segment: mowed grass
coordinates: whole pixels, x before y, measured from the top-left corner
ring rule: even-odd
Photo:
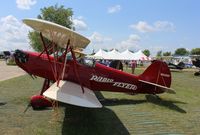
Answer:
[[[23,113],[29,101],[30,96],[38,93],[42,86],[43,81],[40,77],[34,81],[27,75],[1,82],[0,83],[0,134],[2,135],[6,134],[31,135],[39,134],[44,135],[69,135],[75,134],[86,135],[102,135],[107,134],[111,135],[124,134],[122,135],[131,134],[176,134],[180,135],[196,134],[200,134],[200,77],[193,76],[193,72],[172,72],[173,78],[172,83],[172,87],[176,92],[178,94],[168,94],[166,93],[159,95],[159,98],[151,95],[131,95],[120,93],[104,92],[96,93],[99,99],[105,107],[98,109],[90,109],[63,104],[59,104],[59,108],[55,110],[50,109],[35,111],[30,108],[26,113]],[[142,68],[136,70],[136,74],[143,72]]]

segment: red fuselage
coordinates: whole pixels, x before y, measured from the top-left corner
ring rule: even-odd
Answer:
[[[67,60],[66,67],[63,80],[65,80],[77,83],[78,84],[82,83],[81,84],[86,87],[94,91],[103,91],[122,92],[134,94],[139,93],[151,93],[156,94],[164,92],[157,88],[157,89],[152,85],[143,84],[143,83],[138,80],[142,77],[126,73],[122,71],[112,68],[103,65],[96,62],[93,66],[89,66],[85,64],[82,64],[78,62],[77,63],[73,60]],[[62,76],[63,68],[62,69],[64,61],[60,60],[55,60],[54,57],[50,56],[50,62],[46,54],[41,54],[43,55],[39,56],[39,53],[31,52],[23,52],[28,55],[28,59],[27,61],[23,63],[16,59],[16,61],[17,65],[30,74],[31,74],[44,78],[51,80],[56,81],[56,79],[59,75]],[[167,87],[170,87],[171,79],[170,81],[167,85]],[[77,77],[76,72],[77,71],[79,77]],[[75,66],[76,63],[76,68]]]

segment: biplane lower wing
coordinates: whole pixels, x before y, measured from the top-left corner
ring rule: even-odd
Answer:
[[[51,99],[55,100],[69,104],[75,105],[78,106],[86,107],[91,108],[101,108],[102,106],[102,105],[99,101],[95,95],[93,91],[85,87],[84,88],[84,94],[82,91],[81,86],[75,83],[67,81],[63,81],[61,79],[58,87],[56,82],[43,93],[43,95]]]
[[[176,94],[176,92],[172,89],[158,84],[146,81],[142,80],[138,80],[141,82],[147,84],[152,85],[156,87],[158,87],[164,91],[165,92],[172,94]]]

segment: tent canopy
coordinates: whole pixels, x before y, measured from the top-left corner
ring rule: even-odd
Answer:
[[[151,58],[146,56],[147,55],[143,55],[145,54],[140,50],[137,52],[133,53],[130,51],[128,49],[123,52],[119,53],[121,52],[119,52],[115,49],[111,50],[113,51],[107,52],[103,50],[101,48],[97,53],[92,56],[95,58],[103,59],[114,60],[151,60]]]
[[[125,51],[121,53],[121,58],[124,58],[126,60],[135,60],[134,57],[134,53],[133,53],[127,49],[126,51],[125,49]]]
[[[134,53],[134,57],[135,59],[133,60],[152,60],[144,54],[140,49],[138,52]]]
[[[107,52],[101,49],[99,51],[93,55],[93,57],[98,59],[98,58],[102,59],[106,59],[107,57]]]
[[[106,59],[114,60],[117,59],[117,60],[121,59],[121,53],[119,52],[115,49],[111,50],[113,51],[107,52],[107,58]]]

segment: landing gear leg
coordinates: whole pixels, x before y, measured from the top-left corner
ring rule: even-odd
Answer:
[[[41,96],[49,87],[50,85],[50,80],[49,79],[45,79],[43,85],[42,89],[40,93]]]

